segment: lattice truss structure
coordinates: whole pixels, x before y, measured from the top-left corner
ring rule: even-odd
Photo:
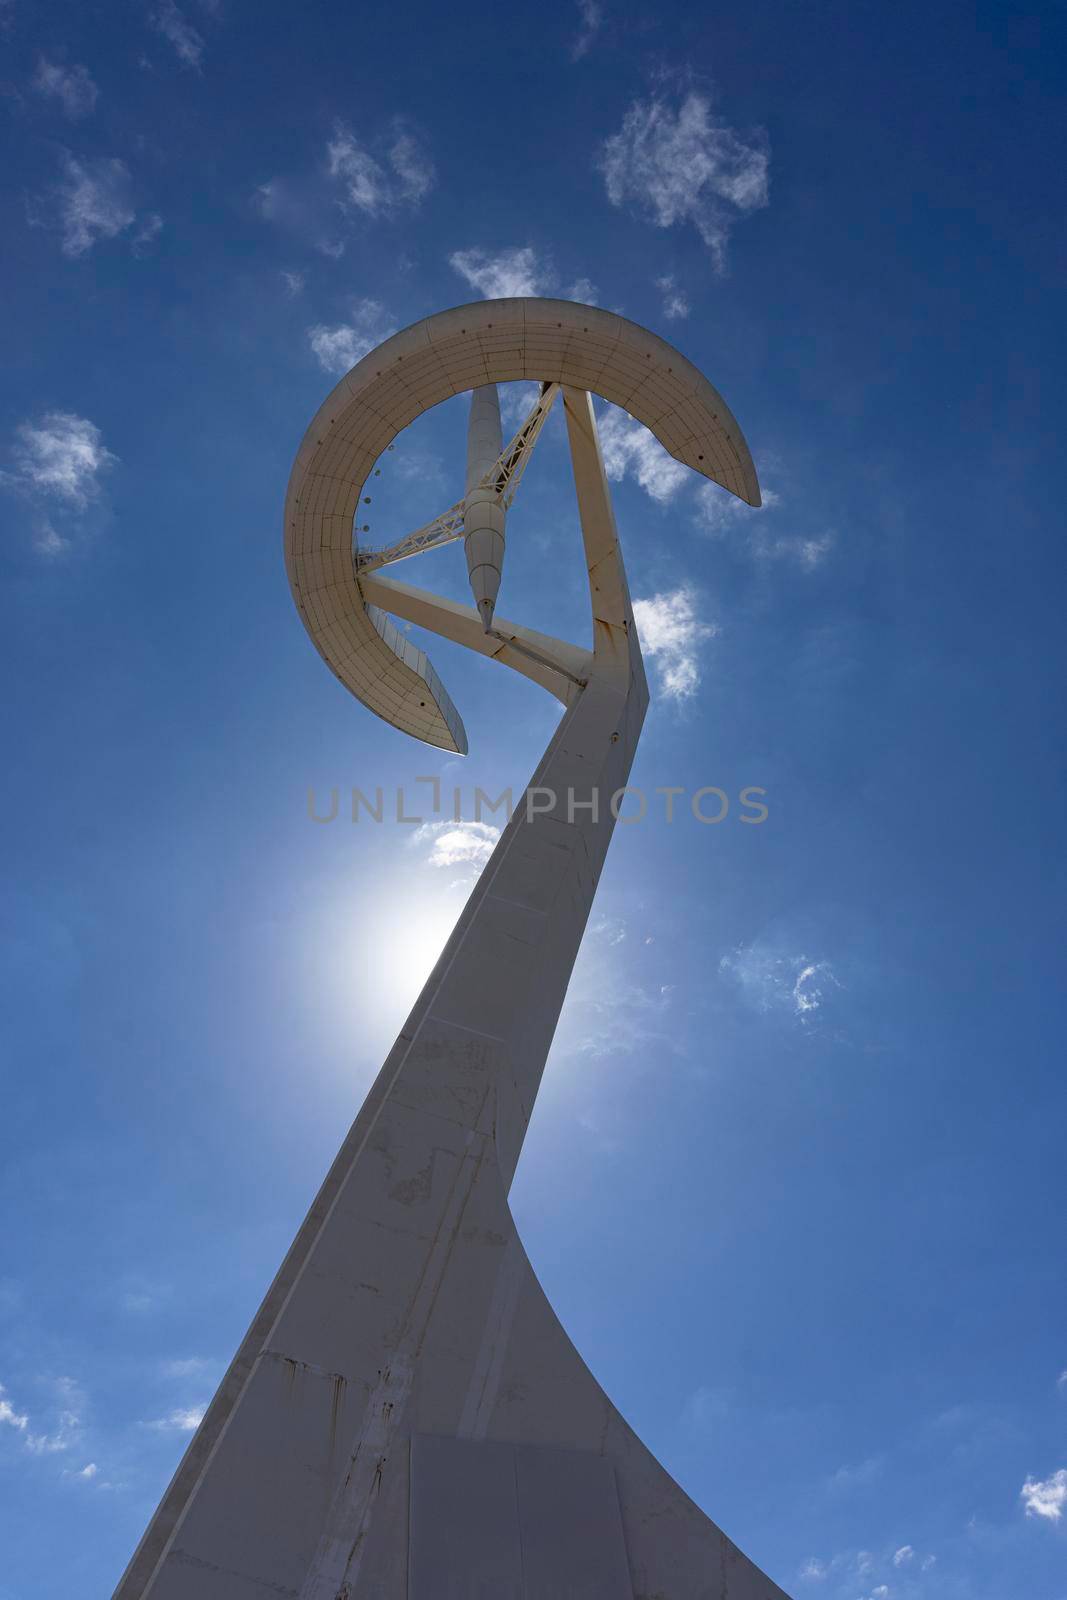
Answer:
[[[479,479],[477,487],[491,492],[500,508],[506,512],[511,506],[541,430],[560,391],[560,384],[546,384],[524,422],[508,445]],[[460,500],[426,524],[383,549],[358,548],[358,535],[354,537],[354,558],[358,575],[363,576],[416,555],[454,542],[464,537],[465,500]]]

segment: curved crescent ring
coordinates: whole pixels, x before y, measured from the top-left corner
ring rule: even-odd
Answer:
[[[309,426],[294,463],[285,504],[285,560],[294,599],[312,641],[333,672],[364,705],[402,731],[444,750],[467,753],[462,721],[427,658],[376,609],[368,610],[358,583],[353,555],[353,523],[364,485],[378,458],[407,425],[438,402],[482,385],[519,380],[554,381],[597,394],[644,423],[673,457],[755,507],[761,504],[757,475],[741,431],[724,400],[693,364],[662,339],[615,313],[569,301],[520,297],[484,301],[435,314],[390,337],[358,363],[334,388]]]

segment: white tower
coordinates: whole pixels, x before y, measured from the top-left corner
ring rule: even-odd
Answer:
[[[783,1595],[686,1496],[629,1429],[571,1345],[531,1270],[508,1207],[508,1191],[614,824],[611,799],[626,782],[649,698],[592,410],[592,392],[626,408],[679,460],[756,506],[760,491],[745,442],[725,403],[696,369],[661,339],[613,314],[568,301],[488,301],[433,316],[386,341],[343,378],[313,421],[296,457],[285,508],[285,554],[294,598],[317,650],[359,700],[397,727],[444,750],[466,751],[464,726],[426,656],[394,628],[386,612],[465,645],[543,684],[566,708],[555,734],[399,1036],[116,1592],[117,1600],[785,1600]],[[495,618],[507,508],[549,407],[563,399],[592,601],[593,648],[579,648]],[[403,427],[439,400],[473,388],[465,498],[387,551],[353,550],[353,518],[374,463]],[[463,537],[476,608],[463,607],[381,575],[383,565]],[[517,437],[501,450],[496,382],[534,378],[543,389]]]

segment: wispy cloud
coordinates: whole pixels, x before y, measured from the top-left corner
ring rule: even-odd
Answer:
[[[372,349],[395,331],[395,324],[380,303],[371,299],[365,299],[356,303],[350,322],[330,326],[321,324],[308,328],[307,335],[311,349],[324,371],[335,375],[343,375]]]
[[[82,513],[101,492],[101,475],[116,464],[117,459],[104,445],[100,429],[86,418],[55,410],[34,421],[25,421],[16,428],[12,455],[14,470],[0,473],[0,483],[37,507],[37,520],[33,535],[34,549],[45,559],[55,560],[72,548],[72,538],[58,532],[44,508],[49,502],[60,505],[69,513]]]
[[[568,286],[559,289],[555,270],[550,260],[539,255],[532,246],[510,246],[495,253],[479,248],[455,251],[449,257],[450,266],[474,289],[485,298],[509,298],[557,294],[562,298],[588,304],[597,304],[598,290],[588,277],[580,277]]]
[[[905,1544],[897,1549],[894,1554],[892,1560],[895,1567],[899,1568],[913,1563],[915,1559],[915,1552],[913,1548],[910,1544]]]
[[[16,1409],[6,1397],[4,1387],[0,1384],[0,1423],[11,1427],[19,1435],[26,1450],[34,1456],[47,1456],[68,1451],[80,1439],[85,1402],[84,1394],[77,1383],[69,1377],[60,1377],[54,1381],[53,1421],[52,1430],[35,1431],[28,1414]]]
[[[780,511],[783,504],[782,495],[773,488],[762,488],[763,505],[754,509],[708,480],[699,485],[696,496],[697,527],[715,539],[739,538],[747,555],[758,561],[790,560],[809,572],[821,564],[833,546],[833,535],[827,531],[813,537],[777,531],[778,517],[768,518],[768,514]]]
[[[704,530],[716,536],[723,536],[751,516],[756,508],[752,508],[713,482],[706,481],[698,487],[698,521]],[[763,505],[760,509],[766,511],[774,509],[781,504],[781,497],[775,490],[763,488]]]
[[[881,1474],[884,1463],[883,1457],[879,1455],[869,1457],[857,1463],[847,1463],[838,1468],[829,1478],[829,1487],[833,1489],[849,1489],[869,1484]]]
[[[646,427],[615,407],[608,406],[598,416],[598,430],[606,474],[613,481],[621,481],[630,475],[658,503],[665,504],[677,494],[689,478],[689,469],[672,457]]]
[[[6,1397],[6,1391],[3,1385],[0,1385],[0,1425],[6,1425],[12,1427],[18,1432],[25,1432],[28,1427],[29,1421],[28,1415],[15,1410],[11,1403]]]
[[[688,299],[673,275],[668,274],[656,279],[656,286],[661,292],[663,313],[670,320],[676,320],[688,317],[690,308]]]
[[[39,60],[37,70],[32,81],[33,87],[42,97],[59,101],[65,117],[71,120],[78,120],[91,114],[98,99],[98,88],[85,66],[77,64],[68,68],[53,62],[42,56]]]
[[[500,829],[492,824],[475,821],[445,822],[422,823],[416,830],[411,841],[413,847],[424,850],[427,864],[437,869],[462,867],[480,870],[487,863],[500,836]]]
[[[586,56],[592,47],[602,27],[604,18],[604,6],[597,0],[578,0],[578,10],[581,24],[580,29],[571,46],[571,60],[576,62]]]
[[[164,1416],[145,1423],[144,1426],[155,1431],[165,1432],[190,1433],[195,1431],[202,1421],[206,1411],[206,1405],[196,1405],[194,1406],[174,1409]]]
[[[337,236],[339,226],[343,225],[344,216],[332,195],[328,196],[314,183],[292,183],[287,178],[277,177],[257,186],[252,197],[252,205],[262,219],[298,235],[301,242],[314,248],[329,259],[340,259],[345,253],[345,241]]]
[[[388,159],[403,199],[410,204],[417,205],[433,188],[436,178],[436,171],[423,142],[412,130],[399,123],[395,128],[388,154]]]
[[[812,1557],[807,1560],[800,1569],[799,1577],[806,1582],[822,1581],[826,1578],[830,1570],[824,1561],[816,1557]]]
[[[66,256],[75,259],[85,254],[100,240],[114,238],[130,227],[135,218],[130,172],[124,162],[116,158],[77,158],[66,150],[60,153],[61,176],[54,189],[30,202],[29,219],[32,225],[57,228],[61,233],[61,249]]]
[[[368,216],[377,217],[403,205],[417,206],[434,185],[435,169],[422,140],[405,123],[397,122],[379,160],[358,140],[348,125],[337,123],[327,147],[327,168],[330,176],[341,184],[347,204]]]
[[[737,985],[743,999],[754,1009],[761,1012],[785,1011],[801,1022],[811,1021],[824,1005],[831,987],[841,988],[828,960],[812,960],[806,954],[785,952],[778,944],[758,940],[749,945],[741,945],[720,960],[719,971]],[[873,1472],[878,1463],[873,1459],[856,1467],[841,1467],[833,1477],[838,1487],[860,1480],[863,1474]]]
[[[502,298],[536,296],[546,293],[548,285],[548,268],[531,246],[507,248],[494,255],[482,249],[459,250],[449,256],[450,265],[484,298]]]
[[[505,429],[517,430],[527,419],[540,394],[540,385],[535,382],[519,381],[498,385],[502,422]]]
[[[299,296],[304,290],[306,278],[303,272],[282,270],[281,275],[287,294],[292,298]]]
[[[587,277],[579,277],[573,283],[559,291],[559,296],[564,299],[588,305],[597,305],[599,293],[597,286]]]
[[[602,975],[596,989],[582,990],[574,999],[572,1028],[577,1025],[569,1048],[574,1054],[593,1061],[644,1052],[653,1044],[669,1045],[675,1042],[666,1018],[675,1001],[675,987],[668,984],[642,987],[631,982],[617,982],[608,974]],[[582,1123],[592,1131],[600,1131],[594,1126],[596,1115],[591,1110]]]
[[[723,1388],[702,1384],[686,1397],[682,1409],[682,1421],[688,1427],[701,1431],[721,1422],[728,1417],[732,1408],[732,1398],[730,1392]]]
[[[435,168],[422,137],[406,119],[397,116],[373,142],[362,141],[347,123],[336,122],[317,170],[295,181],[278,175],[256,186],[251,204],[263,219],[291,232],[329,259],[338,260],[345,254],[347,233],[355,226],[417,208],[436,182]]]
[[[154,1283],[139,1279],[131,1279],[119,1294],[118,1299],[121,1308],[128,1313],[138,1316],[150,1314],[159,1310],[170,1300],[172,1292],[171,1287],[166,1284]]]
[[[164,0],[151,14],[152,27],[171,45],[182,64],[194,70],[198,70],[204,50],[204,40],[202,36],[172,0]]]
[[[676,108],[661,98],[635,102],[626,114],[621,130],[604,143],[598,160],[610,201],[619,207],[628,203],[655,225],[664,228],[690,221],[711,251],[716,267],[723,270],[729,233],[739,217],[768,204],[768,156],[764,139],[759,134],[746,139],[713,115],[709,98],[691,91]]]
[[[214,1364],[201,1357],[188,1357],[164,1361],[159,1369],[164,1377],[172,1379],[178,1379],[201,1376]]]
[[[144,215],[131,240],[131,250],[136,257],[141,258],[148,255],[163,229],[163,218],[157,213],[152,212]]]
[[[1067,1368],[1059,1374],[1056,1385],[1058,1392],[1067,1395]]]
[[[1020,1492],[1028,1517],[1036,1517],[1050,1521],[1059,1522],[1067,1505],[1067,1469],[1061,1468],[1054,1472],[1045,1481],[1027,1478]]]
[[[643,652],[652,660],[657,670],[660,691],[669,701],[685,701],[695,693],[700,681],[700,656],[702,646],[719,632],[716,625],[705,621],[698,616],[696,592],[687,584],[674,590],[634,601],[633,610]]]

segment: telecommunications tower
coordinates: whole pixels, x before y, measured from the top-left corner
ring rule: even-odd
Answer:
[[[752,505],[761,504],[757,478],[742,434],[724,401],[692,364],[662,339],[613,313],[571,302],[529,298],[487,301],[436,314],[388,339],[342,378],[310,425],[296,457],[284,510],[285,557],[294,600],[313,643],[332,671],[363,704],[403,732],[448,752],[467,752],[464,725],[428,658],[389,618],[439,634],[536,681],[564,705],[560,723],[441,955],[371,1090],[115,1593],[123,1600],[786,1600],[780,1590],[692,1502],[637,1438],[591,1375],[554,1314],[525,1255],[507,1196],[615,822],[611,800],[626,784],[649,699],[591,398],[600,395],[645,424],[673,457]],[[545,418],[555,403],[564,408],[592,607],[592,648],[560,642],[497,616],[508,510]],[[367,480],[398,433],[432,405],[472,390],[464,496],[437,518],[387,549],[366,550],[354,526]],[[463,539],[474,607],[461,606],[383,574],[403,557]],[[496,383],[533,379],[541,386],[528,418],[504,446]]]

